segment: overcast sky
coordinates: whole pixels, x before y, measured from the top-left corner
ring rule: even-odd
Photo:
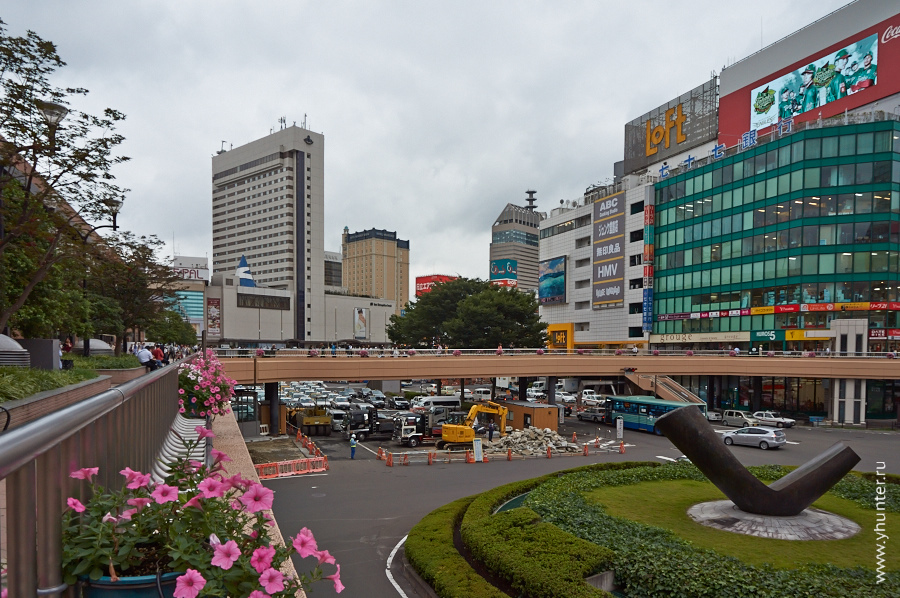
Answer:
[[[795,0],[763,4],[697,0],[675,3],[643,0],[617,1],[316,1],[36,0],[4,3],[0,16],[13,36],[30,29],[56,44],[66,66],[53,77],[57,86],[83,86],[92,92],[76,106],[94,114],[109,106],[125,112],[123,153],[133,159],[114,171],[120,185],[130,189],[119,222],[137,235],[155,234],[179,255],[211,257],[211,157],[225,142],[236,147],[268,134],[281,116],[325,135],[325,250],[340,251],[341,230],[387,229],[410,241],[411,277],[436,273],[487,278],[491,224],[508,202],[524,205],[525,190],[536,189],[539,210],[548,212],[562,200],[580,199],[586,187],[612,176],[613,163],[623,158],[624,124],[708,80],[711,74],[841,7],[846,0]]]

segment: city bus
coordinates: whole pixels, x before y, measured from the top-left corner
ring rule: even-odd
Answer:
[[[655,423],[656,419],[668,412],[684,406],[693,405],[699,408],[705,419],[707,407],[704,403],[690,403],[660,399],[653,396],[606,396],[606,422],[615,426],[617,417],[622,417],[624,428],[640,430],[661,434],[656,428]]]

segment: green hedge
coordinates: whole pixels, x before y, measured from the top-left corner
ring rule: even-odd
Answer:
[[[22,399],[44,391],[49,391],[97,377],[97,373],[89,369],[57,370],[53,371],[9,366],[11,367],[0,367],[0,402]]]
[[[614,549],[613,568],[616,580],[628,595],[651,597],[698,597],[769,598],[792,596],[886,598],[896,596],[896,588],[900,586],[900,572],[894,571],[886,574],[885,582],[878,585],[875,571],[867,568],[843,569],[828,565],[813,565],[792,569],[776,569],[768,566],[756,567],[708,549],[699,549],[667,530],[607,515],[600,506],[586,500],[582,493],[602,486],[634,484],[641,482],[674,479],[707,480],[695,466],[688,464],[674,464],[661,467],[638,468],[622,471],[584,471],[549,480],[531,492],[524,505],[539,514],[543,520],[585,540]],[[855,475],[847,475],[831,491],[868,509],[874,494],[875,484]],[[750,467],[752,473],[762,479],[778,479],[790,469],[778,466]],[[900,510],[900,487],[892,485],[887,488],[887,509],[893,512]]]
[[[64,359],[73,359],[75,368],[86,369],[128,369],[140,367],[140,363],[135,355],[129,353],[118,356],[108,355],[92,355],[87,358],[74,353],[69,353]]]
[[[432,512],[420,521],[410,532],[405,545],[406,556],[412,566],[424,580],[432,586],[441,598],[511,598],[480,576],[454,548],[453,534],[467,508],[475,498],[474,496],[457,500]]]

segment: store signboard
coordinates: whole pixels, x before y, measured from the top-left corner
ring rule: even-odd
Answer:
[[[599,199],[593,203],[592,276],[592,306],[596,309],[624,306],[625,243],[625,192],[618,193]]]
[[[221,335],[221,299],[212,297],[206,299],[207,309],[207,324],[206,329],[209,336],[217,337]]]

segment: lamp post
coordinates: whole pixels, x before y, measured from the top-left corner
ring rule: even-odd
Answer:
[[[112,223],[95,226],[83,232],[77,227],[73,227],[84,244],[86,246],[91,234],[100,229],[109,228],[115,231],[118,229],[117,220],[117,216],[122,206],[123,202],[116,198],[107,198],[104,202],[108,209],[108,213],[112,216]],[[90,357],[90,332],[83,338],[83,349],[82,353],[83,357]],[[82,280],[82,285],[83,297],[86,301],[86,275]]]

